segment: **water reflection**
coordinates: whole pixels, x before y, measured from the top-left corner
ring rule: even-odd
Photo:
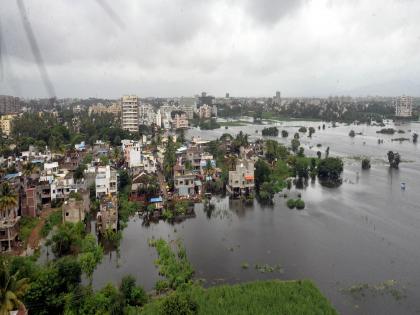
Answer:
[[[173,224],[164,222],[144,224],[143,219],[135,218],[129,222],[120,245],[120,257],[113,253],[101,263],[94,275],[94,286],[99,287],[110,281],[117,283],[124,274],[133,274],[146,289],[151,290],[159,276],[153,263],[157,253],[146,244],[149,238],[182,239],[186,247],[188,256],[196,271],[196,278],[206,279],[206,285],[273,278],[289,279],[312,278],[342,314],[413,314],[420,309],[417,288],[420,284],[418,241],[420,237],[420,196],[416,189],[420,183],[420,164],[418,160],[419,147],[407,142],[401,143],[391,142],[392,136],[380,135],[384,142],[378,145],[378,127],[340,125],[336,128],[316,129],[320,122],[285,122],[278,125],[292,133],[301,125],[314,126],[317,132],[311,138],[300,137],[308,153],[316,155],[318,142],[323,148],[330,147],[330,156],[338,155],[346,157],[342,186],[335,188],[325,187],[310,179],[301,185],[286,192],[290,197],[301,193],[307,207],[301,211],[287,209],[285,198],[279,194],[275,196],[274,205],[261,205],[255,200],[250,207],[224,197],[212,197],[209,204],[196,204],[194,210],[197,217]],[[384,295],[370,296],[356,301],[350,296],[342,293],[342,289],[358,283],[380,283],[392,279],[407,288],[405,299],[397,302],[392,296]],[[261,273],[251,267],[245,270],[240,266],[245,262],[254,265],[281,265],[284,273]],[[386,155],[389,149],[399,152],[403,159],[399,170],[388,169]],[[202,138],[218,137],[227,130],[209,131],[190,130],[189,135],[200,134]],[[370,156],[373,168],[362,172],[359,156]],[[246,130],[251,136],[258,137],[262,126],[250,125]],[[351,139],[348,135],[350,128],[364,134]],[[399,125],[399,129],[415,129],[416,124]],[[244,127],[230,127],[228,131],[232,133]],[[406,182],[405,192],[400,187],[401,182]],[[288,143],[287,139],[279,137],[280,142]]]

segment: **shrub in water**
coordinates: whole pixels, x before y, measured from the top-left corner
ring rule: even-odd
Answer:
[[[296,208],[300,210],[305,208],[305,202],[301,199],[297,199],[296,201],[295,199],[295,204]]]
[[[288,200],[287,201],[287,206],[291,209],[295,208],[295,200],[291,199],[290,199]]]

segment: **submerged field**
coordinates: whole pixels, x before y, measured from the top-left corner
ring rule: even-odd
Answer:
[[[270,281],[259,281],[229,286],[217,286],[206,289],[199,287],[194,287],[191,290],[191,300],[197,303],[198,314],[214,315],[231,314],[333,314],[337,314],[329,302],[320,292],[314,284],[310,280],[294,281],[286,281],[272,280]],[[161,308],[164,298],[156,300],[145,307],[141,313],[147,315],[160,314]]]

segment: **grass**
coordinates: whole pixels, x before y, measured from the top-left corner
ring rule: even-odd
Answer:
[[[20,239],[26,243],[33,229],[35,228],[39,221],[39,218],[37,217],[22,217],[19,222],[20,226],[20,230],[19,235]]]
[[[47,237],[50,232],[53,228],[55,226],[61,223],[63,219],[62,218],[62,212],[61,208],[56,211],[52,212],[46,219],[44,224],[40,232],[41,236],[43,237]]]
[[[271,280],[269,281],[259,281],[235,285],[231,285],[217,286],[206,289],[198,286],[194,286],[189,289],[191,298],[198,305],[198,314],[214,315],[235,314],[310,314],[337,314],[337,313],[326,298],[320,292],[313,282],[308,280],[296,281],[289,281]],[[161,306],[165,298],[159,298],[146,305],[140,314],[152,315],[153,314],[161,314]]]

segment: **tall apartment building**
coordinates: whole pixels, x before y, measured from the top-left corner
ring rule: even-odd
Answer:
[[[14,118],[16,118],[17,115],[13,115],[9,114],[10,115],[5,115],[1,116],[0,121],[0,128],[3,134],[9,136],[12,130],[12,122]]]
[[[6,114],[17,113],[21,111],[22,105],[20,99],[17,97],[4,95],[0,95],[0,114]]]
[[[133,95],[128,97],[128,95],[122,97],[122,129],[127,130],[131,132],[136,132],[138,131],[139,121],[139,114],[138,97]]]
[[[403,95],[395,100],[395,115],[398,117],[411,117],[412,115],[413,98],[412,97]]]
[[[175,114],[173,120],[172,119],[173,127],[173,128],[178,129],[186,129],[189,127],[188,122],[188,118],[186,114],[182,112]]]

